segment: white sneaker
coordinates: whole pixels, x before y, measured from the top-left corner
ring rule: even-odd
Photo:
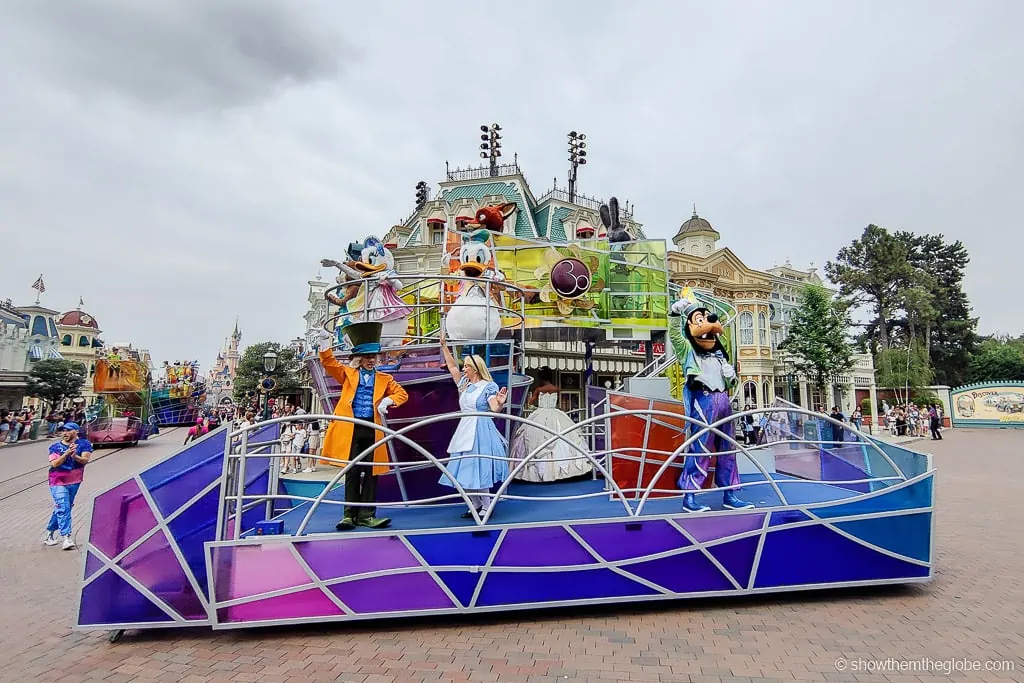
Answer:
[[[75,544],[72,540],[70,536],[65,536],[62,546],[62,550],[71,550],[76,548]]]
[[[47,546],[53,546],[59,543],[53,532],[46,532],[42,541],[43,544]]]
[[[311,468],[307,467],[302,470],[303,473],[311,473],[313,470]]]

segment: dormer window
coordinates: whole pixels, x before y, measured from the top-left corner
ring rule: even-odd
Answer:
[[[438,246],[443,244],[445,228],[445,220],[438,218],[427,218],[428,232],[428,244],[432,246]]]

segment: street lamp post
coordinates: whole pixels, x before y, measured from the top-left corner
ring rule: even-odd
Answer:
[[[485,125],[480,125],[481,134],[480,139],[483,141],[480,146],[480,158],[489,159],[490,169],[490,176],[495,177],[498,175],[497,160],[501,155],[501,145],[500,141],[502,137],[498,132],[502,129],[498,123],[494,123],[489,127]]]
[[[577,177],[578,166],[586,164],[586,135],[575,131],[568,132],[570,169],[569,178],[569,202],[572,203],[575,197],[575,189]]]
[[[264,395],[263,408],[263,420],[269,419],[269,397],[270,393],[276,386],[276,381],[273,377],[269,376],[276,368],[278,356],[274,350],[270,349],[263,355],[263,366],[266,376],[261,381],[259,387]]]

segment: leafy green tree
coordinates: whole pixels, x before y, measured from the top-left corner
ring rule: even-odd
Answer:
[[[241,402],[245,400],[247,392],[254,391],[261,380],[268,376],[275,379],[277,386],[274,393],[287,394],[297,391],[300,387],[298,376],[299,362],[296,358],[293,350],[273,342],[263,342],[246,347],[237,367],[233,391],[235,402]],[[274,371],[268,374],[264,370],[263,355],[272,348],[277,354],[277,363]]]
[[[877,374],[877,382],[880,387],[891,389],[901,403],[908,403],[914,394],[922,394],[922,389],[932,384],[933,374],[923,344],[914,344],[901,347],[891,347],[876,354],[874,363]]]
[[[845,306],[840,302],[833,300],[824,288],[808,284],[803,290],[800,304],[794,312],[787,336],[779,348],[790,357],[795,368],[804,375],[823,393],[826,385],[835,377],[850,371],[854,365],[852,348],[846,337],[849,321]]]
[[[839,251],[835,260],[826,263],[825,272],[829,279],[840,286],[840,295],[847,298],[852,305],[867,305],[873,310],[873,317],[869,326],[872,350],[884,350],[890,347],[890,330],[894,315],[903,307],[903,292],[916,281],[916,270],[909,260],[910,252],[907,244],[881,227],[871,224],[866,227],[861,237]]]
[[[971,382],[1008,381],[1024,381],[1024,343],[1017,340],[989,338],[983,341],[971,357],[967,373],[967,381]]]
[[[51,409],[57,406],[65,399],[79,396],[87,375],[87,370],[81,363],[69,360],[48,359],[35,362],[29,375],[27,383],[27,395],[43,399]]]
[[[905,323],[910,329],[909,338],[921,338],[935,375],[934,381],[951,386],[959,386],[967,381],[966,370],[971,354],[978,342],[976,331],[978,319],[972,315],[970,304],[963,287],[966,268],[970,261],[968,250],[960,241],[946,242],[943,235],[916,235],[900,231],[896,236],[908,246],[910,262],[918,273],[918,285],[909,292],[904,301]]]

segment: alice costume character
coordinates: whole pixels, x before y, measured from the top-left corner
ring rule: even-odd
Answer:
[[[348,304],[347,309],[353,320],[368,322],[378,322],[382,324],[381,343],[382,348],[402,346],[408,327],[408,318],[414,311],[396,294],[403,286],[397,275],[393,254],[375,237],[368,237],[365,241],[358,260],[354,261],[352,267],[341,263],[338,268],[351,279],[367,281],[363,293]]]
[[[724,329],[717,316],[698,302],[688,287],[683,294],[683,298],[672,305],[672,316],[682,316],[681,325],[669,324],[670,338],[677,358],[681,359],[685,378],[683,394],[684,408],[688,416],[709,425],[729,417],[733,414],[729,393],[739,381],[720,338]],[[734,432],[733,420],[728,420],[716,427],[729,438],[707,431],[692,444],[684,462],[683,472],[679,479],[679,487],[685,491],[683,509],[690,512],[706,511],[711,508],[696,502],[695,494],[688,492],[701,490],[708,476],[712,456],[716,456],[714,482],[717,488],[736,487],[741,484],[734,453],[716,454],[734,450],[735,446],[731,440]],[[738,498],[733,490],[729,488],[724,491],[723,506],[730,509],[747,509],[755,506]],[[691,436],[700,431],[700,426],[691,424],[688,429]]]
[[[516,475],[515,479],[533,482],[548,482],[573,478],[590,473],[593,467],[589,459],[582,455],[587,452],[586,444],[578,428],[569,416],[558,408],[558,394],[554,392],[540,392],[537,399],[538,408],[530,415],[531,423],[520,423],[511,441],[510,456],[515,463],[521,462],[532,452],[555,437],[552,432],[563,435],[537,454]],[[531,422],[549,428],[551,432],[535,427]]]
[[[369,370],[344,364],[335,358],[330,348],[320,351],[320,359],[325,372],[339,382],[341,393],[333,414],[379,424],[391,406],[398,407],[408,401],[408,394],[391,375],[374,369]],[[366,505],[376,502],[377,477],[389,471],[389,460],[387,446],[381,443],[374,448],[372,456],[373,467],[354,465],[345,475],[345,503],[363,503],[361,506],[350,505],[346,507],[344,517],[337,525],[338,530],[348,530],[358,526],[383,529],[391,520],[376,517],[376,506]],[[347,421],[331,421],[324,438],[322,456],[331,460],[324,462],[337,466],[338,462],[347,463],[383,438],[383,433],[366,426]],[[354,355],[375,355],[380,352],[380,323],[353,323],[345,328]]]
[[[487,506],[487,494],[493,486],[505,480],[509,472],[508,463],[506,459],[507,443],[491,417],[465,416],[460,419],[448,448],[450,458],[447,469],[468,494],[475,509],[481,514]],[[499,388],[495,382],[481,379],[473,384],[465,376],[458,383],[460,394],[459,403],[461,412],[491,412],[488,399],[499,394]],[[439,480],[442,485],[455,488],[455,484],[445,474]],[[470,517],[471,513],[467,512],[462,516]]]

